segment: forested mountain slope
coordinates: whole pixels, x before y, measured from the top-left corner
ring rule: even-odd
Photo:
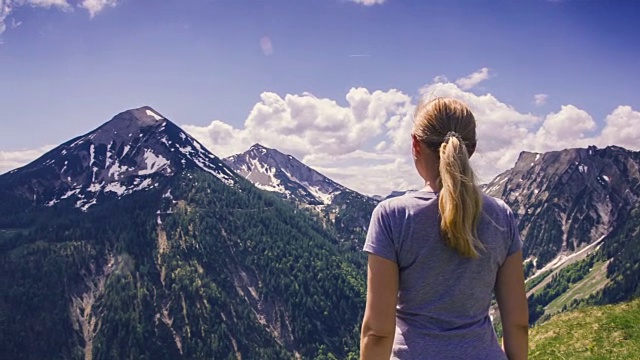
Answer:
[[[321,217],[323,222],[333,228],[338,236],[343,242],[343,248],[359,251],[362,247],[373,209],[379,201],[371,197],[361,194],[342,185],[323,175],[292,156],[259,144],[255,144],[245,152],[228,157],[222,160],[240,175],[252,182],[256,187],[276,194],[301,206],[315,209]]]
[[[349,357],[357,349],[359,320],[364,306],[364,276],[338,249],[339,239],[305,211],[255,188],[169,121],[148,107],[124,112],[95,131],[61,145],[25,167],[0,177],[0,357],[15,359],[193,359],[212,358],[275,359],[324,356]],[[119,136],[140,140],[134,143],[121,140]]]

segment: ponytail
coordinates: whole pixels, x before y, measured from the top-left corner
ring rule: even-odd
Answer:
[[[484,249],[483,245],[478,238],[477,227],[482,207],[482,196],[475,183],[474,174],[469,162],[469,154],[466,147],[457,133],[450,132],[440,146],[439,151],[440,162],[439,167],[441,186],[439,197],[439,208],[441,219],[441,234],[446,244],[454,249],[463,257],[475,258],[479,256],[479,251]]]

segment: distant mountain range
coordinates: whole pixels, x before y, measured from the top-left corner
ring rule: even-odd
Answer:
[[[360,320],[364,309],[366,260],[361,250],[372,210],[379,201],[407,193],[399,190],[384,197],[368,197],[333,181],[289,155],[256,143],[244,153],[221,159],[150,106],[122,112],[93,131],[58,146],[30,164],[0,176],[0,354],[0,358],[23,359],[62,358],[107,359],[136,358],[164,359],[213,358],[275,359],[290,358],[357,358]],[[583,305],[617,302],[640,295],[640,153],[616,147],[601,149],[593,147],[538,154],[523,152],[514,166],[483,187],[485,192],[503,199],[515,211],[524,243],[525,265],[532,323],[544,320],[558,312]]]
[[[153,108],[145,107],[122,112],[95,130],[60,145],[28,165],[0,176],[0,358],[7,359],[123,359],[127,358],[172,359],[236,358],[255,359],[313,358],[322,357],[355,358],[358,346],[358,325],[364,306],[364,279],[363,254],[345,249],[347,231],[340,232],[332,223],[318,221],[318,215],[258,189]],[[330,192],[332,204],[359,195],[332,183],[340,192]]]

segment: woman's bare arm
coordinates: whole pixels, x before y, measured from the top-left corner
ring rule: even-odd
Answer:
[[[516,360],[527,359],[528,353],[528,308],[524,283],[524,277],[522,251],[518,251],[508,257],[498,271],[495,289],[503,330],[503,347],[509,360]]]
[[[390,358],[395,333],[397,296],[399,283],[399,271],[396,263],[376,255],[369,254],[368,261],[367,298],[361,333],[361,360],[388,359]]]

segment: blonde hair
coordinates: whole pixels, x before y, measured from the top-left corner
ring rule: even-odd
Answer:
[[[474,116],[468,107],[461,101],[449,98],[437,98],[430,101],[420,104],[416,111],[413,133],[416,138],[430,149],[439,154],[439,184],[441,188],[439,195],[439,210],[441,218],[441,235],[447,245],[454,249],[463,257],[476,258],[484,248],[477,235],[477,225],[482,211],[482,195],[475,183],[474,173],[469,162],[469,158],[475,150],[476,144],[476,122]]]

